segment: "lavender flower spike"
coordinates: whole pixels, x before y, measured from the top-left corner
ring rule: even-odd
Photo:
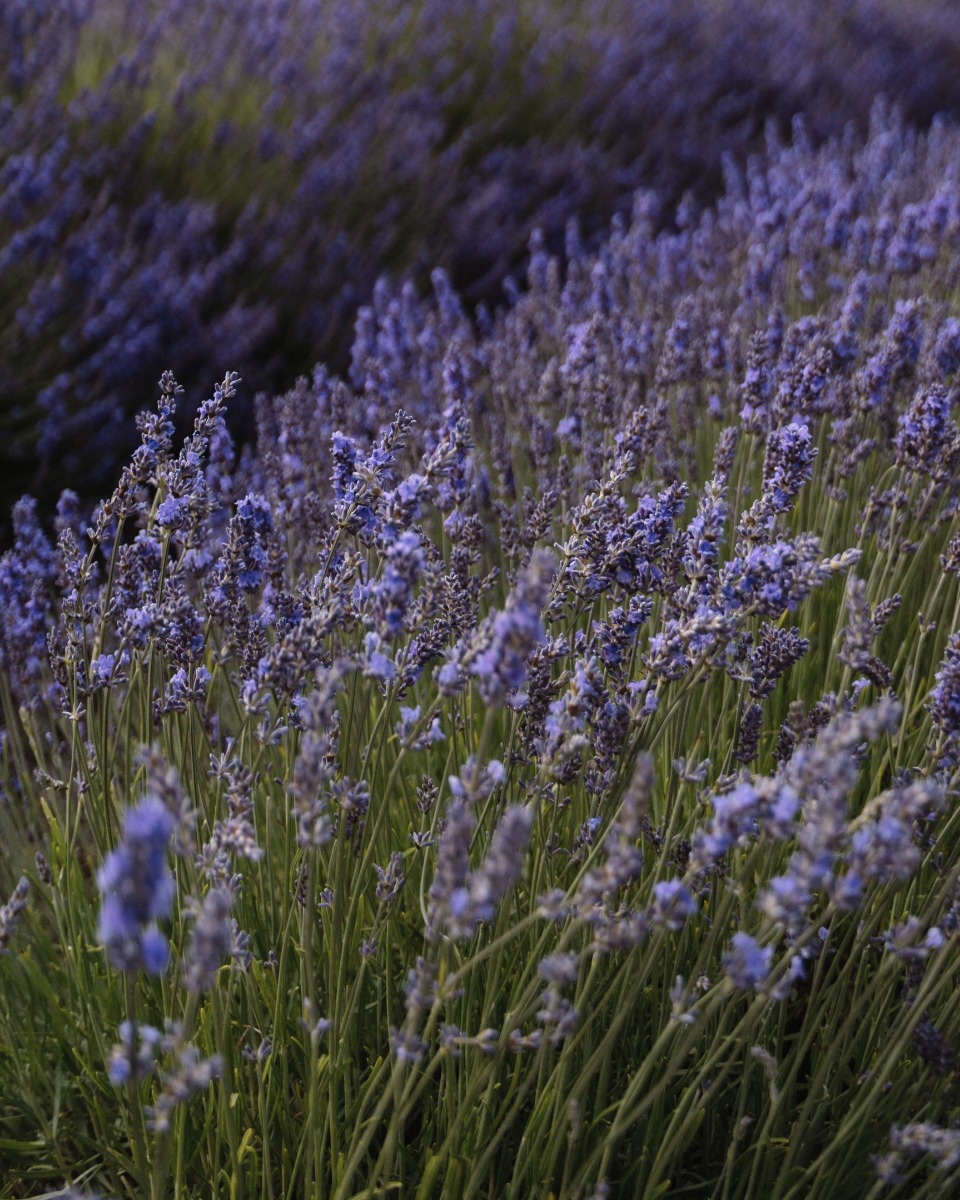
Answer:
[[[0,955],[7,953],[10,939],[15,932],[21,912],[26,908],[29,891],[29,882],[25,876],[20,878],[8,902],[0,910]]]
[[[208,989],[213,985],[219,968],[230,958],[233,945],[233,931],[229,917],[234,897],[227,888],[213,888],[206,895],[202,903],[196,910],[196,923],[186,962],[185,986],[189,992],[196,994]]]
[[[123,839],[118,847],[108,855],[97,878],[103,898],[97,932],[106,949],[109,961],[120,970],[134,971],[142,968],[152,974],[162,974],[169,959],[169,943],[153,922],[170,915],[174,893],[174,880],[166,861],[167,846],[175,825],[174,817],[158,798],[148,797],[138,807],[128,810],[124,822]]]
[[[436,873],[429,895],[427,938],[435,943],[443,931],[455,939],[471,938],[479,924],[494,919],[497,904],[519,879],[533,821],[533,810],[519,805],[509,806],[496,829],[487,855],[477,871],[468,871],[470,842],[476,825],[474,818],[463,803],[458,801],[449,810],[446,827],[440,839]]]
[[[723,957],[723,964],[732,983],[738,989],[761,989],[769,973],[772,964],[773,954],[772,946],[760,946],[753,937],[743,932],[737,932],[731,940],[731,948]]]

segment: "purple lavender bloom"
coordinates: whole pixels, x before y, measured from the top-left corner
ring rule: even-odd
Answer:
[[[953,373],[960,365],[960,322],[955,318],[947,318],[940,327],[937,336],[934,353],[937,364],[941,372],[945,375]]]
[[[471,938],[479,924],[493,919],[497,905],[519,878],[533,821],[533,810],[520,806],[512,806],[506,810],[494,833],[488,853],[480,866],[474,872],[468,869],[470,843],[476,822],[464,804],[458,801],[451,807],[438,849],[436,874],[429,895],[427,934],[429,940],[436,941],[442,931],[455,939]]]
[[[653,889],[654,900],[651,913],[653,922],[673,931],[681,929],[688,918],[696,913],[696,905],[687,887],[678,879],[658,882]]]
[[[189,671],[182,667],[176,671],[167,684],[164,693],[163,699],[157,708],[160,714],[185,711],[192,703],[202,703],[206,695],[207,688],[212,676],[203,666],[198,666]]]
[[[396,723],[395,731],[399,741],[409,749],[420,750],[436,742],[445,739],[438,717],[433,717],[428,729],[416,733],[421,717],[421,706],[407,707],[400,705],[401,720]]]
[[[772,878],[759,900],[759,906],[766,915],[790,929],[796,929],[803,924],[813,900],[813,895],[808,880],[808,862],[803,856],[795,855],[791,857],[789,873]],[[825,862],[824,869],[814,872],[818,883],[829,868],[829,862]]]
[[[692,859],[696,869],[706,869],[712,862],[756,830],[760,799],[754,787],[748,782],[738,784],[728,792],[712,796],[713,816],[706,829],[698,831],[693,842]]]
[[[756,647],[751,650],[748,656],[749,690],[753,699],[763,699],[772,693],[778,680],[806,653],[810,645],[808,639],[800,637],[797,628],[783,629],[774,624],[766,623],[760,628]]]
[[[27,898],[29,894],[29,882],[25,876],[20,878],[9,900],[0,909],[0,955],[8,953],[9,944],[19,922],[20,916],[27,906]]]
[[[190,946],[186,957],[184,982],[188,991],[197,994],[212,987],[219,969],[231,956],[234,943],[234,932],[230,917],[233,900],[232,892],[226,888],[212,888],[205,896],[202,903],[195,911],[196,920]]]
[[[274,527],[272,511],[268,499],[257,493],[249,493],[236,505],[236,512],[229,522],[227,542],[211,574],[207,592],[207,603],[211,613],[226,617],[231,607],[242,603],[243,595],[257,591],[263,583],[265,574],[271,563],[270,551]]]
[[[731,940],[731,949],[723,955],[723,964],[732,983],[739,989],[751,989],[760,990],[768,977],[773,957],[773,948],[769,946],[761,946],[751,935],[738,931]]]
[[[505,609],[495,614],[484,630],[488,643],[471,663],[470,672],[476,677],[481,695],[489,705],[501,702],[505,693],[516,693],[525,684],[529,658],[544,637],[541,613],[547,599],[555,567],[554,556],[544,551],[537,551],[520,577],[509,597]]]
[[[758,331],[751,337],[748,353],[748,363],[740,391],[740,397],[742,404],[739,414],[746,428],[752,432],[760,432],[765,428],[768,418],[768,406],[773,394],[773,375],[770,362],[770,349],[766,335],[762,331]]]
[[[106,687],[111,681],[118,656],[114,652],[100,655],[91,661],[88,673],[88,677],[92,688]]]
[[[389,639],[401,635],[404,631],[407,614],[413,600],[415,585],[425,563],[420,537],[413,530],[406,530],[388,544],[381,578],[370,586],[368,594],[366,620],[375,626],[382,638]]]
[[[154,1133],[164,1133],[170,1130],[174,1110],[194,1094],[207,1089],[223,1072],[223,1061],[219,1053],[208,1059],[201,1059],[199,1050],[195,1045],[174,1041],[170,1048],[175,1051],[177,1058],[176,1070],[162,1076],[163,1086],[154,1106],[147,1109],[148,1126]]]
[[[388,683],[396,677],[396,664],[383,650],[384,643],[378,634],[372,632],[365,635],[363,652],[358,659],[358,664],[364,675]]]
[[[473,919],[478,922],[492,920],[498,903],[519,879],[534,819],[533,809],[519,805],[511,805],[505,811],[494,832],[490,847],[479,869],[471,874],[470,888]]]
[[[848,907],[859,902],[861,880],[858,872],[870,862],[866,845],[852,864],[854,869],[839,878],[834,874],[849,839],[847,808],[849,794],[857,781],[863,744],[899,727],[900,708],[887,697],[871,708],[841,712],[826,726],[812,744],[799,747],[780,773],[783,781],[796,796],[802,797],[803,819],[798,831],[798,848],[790,857],[786,873],[773,878],[758,900],[761,910],[792,933],[802,928],[815,898],[825,891]],[[883,815],[894,815],[889,807]]]
[[[771,431],[768,437],[763,472],[763,491],[773,511],[782,513],[789,511],[804,482],[810,478],[817,449],[812,443],[810,431],[806,424],[794,422],[781,429]]]
[[[538,964],[538,974],[549,983],[558,986],[575,983],[578,977],[579,971],[577,956],[572,953],[559,953],[544,957]]]
[[[929,709],[934,727],[939,733],[948,754],[955,755],[960,729],[960,632],[956,632],[950,638],[935,677],[936,685],[930,694]]]
[[[575,532],[564,548],[567,561],[565,571],[585,599],[593,599],[615,586],[631,594],[659,589],[665,576],[661,562],[674,529],[674,524],[683,510],[688,490],[686,484],[676,483],[656,496],[642,495],[631,514],[617,489],[633,468],[634,456],[628,450],[618,457],[608,477],[597,491],[591,493],[571,516],[571,525]]]
[[[960,1163],[960,1130],[941,1127],[929,1121],[903,1125],[893,1124],[890,1129],[890,1151],[874,1160],[874,1166],[878,1177],[882,1183],[893,1186],[904,1181],[903,1167],[912,1160],[925,1155],[930,1155],[934,1169],[945,1173],[949,1172]],[[945,1188],[950,1188],[950,1184],[946,1181]]]
[[[438,845],[436,871],[429,893],[427,928],[427,938],[431,941],[438,941],[447,921],[448,912],[455,917],[458,911],[465,912],[469,905],[469,850],[476,822],[464,803],[458,802],[451,807]]]
[[[910,373],[918,359],[922,340],[923,300],[898,300],[891,318],[875,352],[867,361],[861,373],[861,405],[868,410],[879,410],[892,392],[894,386]]]
[[[0,666],[9,677],[15,701],[35,708],[42,700],[41,682],[46,661],[47,633],[51,623],[46,594],[53,581],[55,569],[53,550],[41,526],[36,501],[25,497],[14,506],[12,514],[14,546],[0,558]]]
[[[705,493],[698,506],[698,512],[686,529],[687,549],[683,559],[683,566],[689,580],[700,588],[704,587],[714,576],[727,513],[724,498],[726,488],[723,479],[715,477],[706,484]]]
[[[183,498],[168,496],[156,509],[155,519],[157,524],[163,528],[173,530],[179,529],[183,523],[187,504]]]
[[[906,880],[921,863],[922,853],[916,837],[917,827],[935,816],[943,801],[943,790],[935,781],[918,778],[906,784],[898,784],[873,799],[853,822],[849,848],[845,857],[849,875],[884,883],[893,880]]]
[[[108,1078],[115,1087],[120,1087],[131,1081],[138,1082],[152,1075],[157,1069],[156,1055],[165,1040],[159,1030],[149,1024],[135,1024],[129,1021],[123,1021],[118,1030],[121,1041],[113,1046],[108,1065]]]
[[[729,604],[741,606],[769,616],[779,616],[784,610],[794,612],[810,592],[823,583],[836,571],[845,569],[857,562],[859,551],[847,551],[833,559],[821,560],[819,541],[814,535],[802,534],[792,542],[781,540],[753,547],[746,554],[733,558],[721,574],[722,593]]]
[[[403,868],[403,855],[398,851],[393,851],[386,867],[381,867],[375,864],[375,869],[378,880],[375,893],[377,899],[381,904],[390,905],[394,903],[402,890],[405,882],[405,874]]]
[[[166,968],[169,957],[169,947],[166,939],[153,923],[170,915],[175,889],[173,876],[167,864],[166,853],[175,825],[174,817],[158,798],[149,796],[135,808],[128,810],[124,820],[122,842],[107,857],[98,875],[98,883],[103,897],[98,926],[98,936],[106,948],[109,961],[120,970],[129,971],[143,969],[152,974],[161,974]]]
[[[480,682],[481,689],[490,700],[502,690],[517,691],[522,687],[526,677],[526,648],[535,646],[544,637],[539,614],[533,607],[523,604],[497,613],[492,621],[490,645],[474,661],[471,671]]]
[[[950,471],[956,459],[957,427],[951,419],[951,397],[942,386],[932,386],[918,392],[912,404],[898,419],[897,434],[895,440],[896,462],[913,470],[933,476]]]

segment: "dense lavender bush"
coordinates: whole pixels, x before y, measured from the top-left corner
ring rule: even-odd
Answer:
[[[568,228],[564,265],[534,236],[525,281],[508,310],[474,325],[442,272],[428,301],[383,282],[360,312],[346,380],[321,367],[257,407],[258,451],[238,458],[224,424],[238,384],[229,373],[178,439],[179,384],[166,372],[119,483],[88,519],[66,493],[50,540],[30,502],[17,506],[15,546],[0,560],[3,729],[0,882],[0,1195],[19,1198],[69,1186],[106,1196],[352,1196],[401,1189],[417,1196],[948,1196],[959,1184],[956,949],[960,928],[960,591],[956,401],[960,135],[942,123],[921,135],[878,106],[866,141],[847,135],[816,149],[800,127],[727,176],[723,197],[700,213],[687,203],[665,230],[644,192],[595,254]]]
[[[658,220],[687,189],[701,200],[717,192],[726,155],[743,162],[771,117],[783,128],[801,110],[815,139],[840,131],[849,119],[864,126],[873,96],[884,91],[918,122],[959,107],[960,41],[948,0],[927,0],[904,9],[882,0],[721,3],[538,0],[408,4],[403,0],[239,0],[232,4],[129,0],[6,0],[0,8],[0,392],[5,509],[24,490],[52,492],[66,479],[96,495],[108,487],[130,441],[135,400],[170,362],[191,382],[238,368],[255,391],[281,387],[320,358],[342,357],[356,310],[384,269],[425,282],[429,269],[445,267],[471,304],[495,293],[506,271],[516,269],[533,228],[542,229],[552,252],[562,248],[565,221],[580,211],[587,236],[628,207],[637,186],[656,188]],[[237,411],[234,429],[249,428]]]

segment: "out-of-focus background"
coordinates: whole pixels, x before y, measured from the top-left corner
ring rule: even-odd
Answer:
[[[768,0],[163,0],[0,0],[0,511],[29,490],[47,507],[65,485],[91,498],[108,484],[137,435],[130,415],[152,402],[159,373],[171,367],[186,386],[185,414],[229,368],[245,378],[231,421],[240,439],[249,433],[253,393],[283,389],[320,359],[349,372],[352,325],[382,274],[428,290],[432,270],[442,267],[470,305],[503,303],[535,229],[559,252],[575,217],[582,240],[594,239],[643,187],[662,223],[678,222],[719,192],[727,159],[741,163],[762,144],[769,123],[785,136],[818,139],[866,124],[879,94],[920,127],[960,112],[960,13],[953,0]]]

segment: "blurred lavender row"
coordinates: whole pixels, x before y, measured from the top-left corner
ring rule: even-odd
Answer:
[[[686,191],[702,202],[718,193],[727,156],[743,164],[771,119],[784,134],[797,111],[815,142],[852,122],[864,130],[874,96],[884,92],[917,124],[960,107],[960,31],[945,0],[900,7],[882,0],[721,3],[536,0],[409,4],[398,0],[239,0],[233,3],[135,3],[130,0],[6,0],[0,7],[0,389],[5,506],[24,490],[49,494],[66,480],[92,495],[107,486],[131,444],[129,420],[162,370],[172,363],[194,392],[229,366],[247,377],[250,390],[278,391],[320,358],[343,366],[355,313],[383,272],[425,284],[429,269],[445,268],[468,305],[499,299],[504,275],[518,268],[535,227],[551,251],[562,251],[564,226],[577,213],[587,242],[645,186],[655,227]],[[238,402],[234,429],[246,434],[249,414]]]

